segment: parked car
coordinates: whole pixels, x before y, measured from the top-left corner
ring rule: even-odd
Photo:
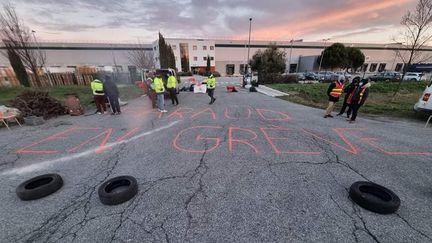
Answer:
[[[330,71],[322,71],[318,73],[318,77],[319,81],[329,80],[336,75],[334,72]]]
[[[340,72],[335,72],[336,75],[340,76],[344,76],[346,78],[351,78],[352,76],[349,72],[345,72],[339,71]]]
[[[406,81],[419,81],[421,80],[423,75],[422,73],[408,72],[407,72],[404,77],[403,80]]]
[[[396,80],[400,80],[401,78],[401,74],[397,72],[391,71],[386,71],[370,76],[369,78],[373,81],[385,81]]]
[[[427,87],[425,89],[422,95],[414,106],[414,110],[416,111],[423,112],[430,114],[432,114],[432,96],[431,98],[432,90],[432,80]]]
[[[306,80],[306,78],[305,73],[296,73],[297,77],[298,80],[302,81]]]
[[[304,75],[306,80],[318,80],[318,75],[316,73],[310,72],[305,72]]]

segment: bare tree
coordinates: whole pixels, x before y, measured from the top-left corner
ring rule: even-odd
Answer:
[[[0,14],[0,39],[5,43],[7,42],[10,47],[14,48],[16,52],[21,59],[26,69],[30,70],[34,74],[36,86],[41,86],[41,81],[39,76],[39,72],[44,65],[46,59],[45,52],[41,51],[38,44],[36,39],[33,34],[33,31],[28,28],[21,20],[17,15],[14,8],[11,4],[7,3],[2,6],[3,10]]]
[[[432,0],[419,0],[414,11],[409,11],[402,17],[401,24],[404,28],[404,29],[399,38],[401,39],[394,38],[395,42],[403,43],[405,48],[396,49],[396,54],[402,61],[405,64],[403,70],[403,75],[393,96],[394,97],[396,96],[400,89],[401,84],[410,65],[415,62],[423,62],[431,58],[431,56],[427,56],[422,51],[422,50],[432,38],[432,34],[431,30],[432,24]]]
[[[128,54],[129,61],[138,68],[142,70],[149,69],[153,69],[155,65],[154,66],[154,61],[153,52],[145,49],[144,45],[140,43],[138,43],[138,48],[132,51],[129,51]]]

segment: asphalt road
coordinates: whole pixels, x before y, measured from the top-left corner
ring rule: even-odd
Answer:
[[[307,107],[243,90],[237,93],[227,93],[222,86],[215,91],[216,102],[209,106],[207,94],[180,93],[180,107],[173,107],[167,99],[169,112],[161,116],[152,110],[147,97],[142,97],[129,103],[121,116],[99,115],[57,118],[37,127],[13,127],[12,132],[0,129],[0,203],[0,242],[432,242],[432,147],[431,143],[432,129],[423,129],[420,124],[384,119],[369,120],[359,117],[357,124],[350,124],[343,118],[324,119],[322,110]],[[348,189],[353,182],[366,180],[380,184],[393,190],[401,199],[401,207],[395,214],[381,215],[363,209],[354,204],[348,196]],[[115,206],[104,206],[98,198],[97,189],[106,180],[121,175],[135,176],[139,184],[138,195],[126,203]],[[58,192],[38,200],[21,202],[15,194],[15,188],[25,180],[44,173],[58,173],[63,177],[64,185]]]

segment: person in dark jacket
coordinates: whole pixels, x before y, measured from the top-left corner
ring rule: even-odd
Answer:
[[[350,123],[354,123],[356,119],[359,108],[364,104],[368,97],[369,92],[369,88],[371,84],[369,79],[362,79],[359,84],[355,86],[355,87],[349,96],[347,102],[350,106],[352,110],[352,114],[351,119],[347,119]]]
[[[104,88],[104,92],[110,104],[112,112],[111,115],[120,115],[121,113],[119,101],[119,91],[116,85],[112,80],[110,76],[106,75],[104,79],[104,83],[103,88]]]
[[[329,98],[329,105],[324,116],[324,118],[330,117],[334,117],[331,114],[335,107],[335,105],[339,100],[340,95],[342,94],[343,88],[343,79],[340,77],[335,77],[334,82],[331,83],[328,88],[327,93],[327,94]]]
[[[347,107],[348,107],[347,116],[347,118],[349,118],[351,113],[351,109],[347,102],[349,96],[355,87],[360,81],[360,77],[356,76],[357,77],[354,77],[349,85],[344,88],[344,95],[345,93],[343,104],[341,109],[337,116],[343,115],[344,114]]]

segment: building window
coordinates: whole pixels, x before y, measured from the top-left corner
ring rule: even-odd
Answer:
[[[214,46],[210,46],[210,50],[214,50]]]
[[[396,72],[398,72],[402,71],[403,63],[397,63],[395,69]]]
[[[247,65],[243,64],[240,64],[239,74],[240,73],[242,75],[244,75],[246,73],[246,69]]]
[[[207,46],[203,46],[203,50],[207,50]]]
[[[210,56],[210,60],[213,61],[214,59],[213,55],[211,58]]]
[[[195,45],[193,45],[193,50],[197,50],[197,46]]]
[[[365,63],[365,65],[364,63],[361,69],[362,72],[366,72],[369,64]]]
[[[180,54],[180,60],[181,68],[182,72],[187,72],[190,70],[189,59],[189,47],[188,43],[181,43],[179,44]]]
[[[384,71],[386,66],[386,64],[384,63],[380,63],[378,70],[380,72]]]
[[[176,50],[176,45],[172,45],[171,48],[172,46],[172,50]]]
[[[371,72],[375,72],[377,68],[378,63],[377,65],[377,63],[372,63],[370,66],[369,71]]]
[[[193,59],[194,61],[198,61],[198,57],[194,56]]]
[[[207,61],[207,57],[205,55],[203,58],[204,61]]]
[[[233,64],[227,64],[226,67],[226,74],[229,75],[233,75],[235,72],[235,65]]]

